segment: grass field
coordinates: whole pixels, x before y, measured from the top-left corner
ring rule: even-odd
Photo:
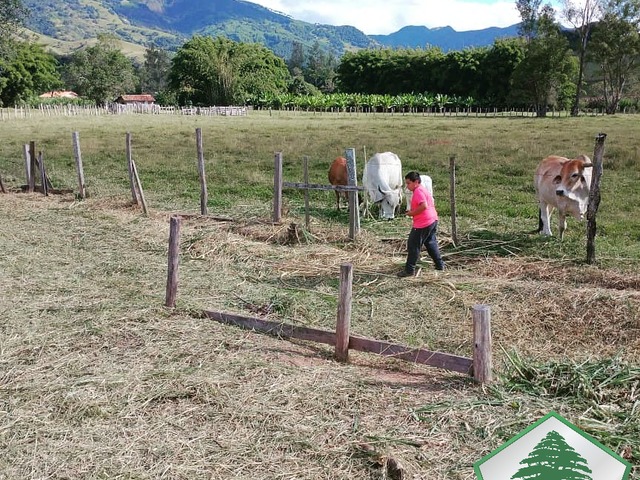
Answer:
[[[5,452],[0,462],[0,478],[249,479],[394,478],[391,466],[400,463],[406,479],[473,479],[473,463],[553,409],[637,466],[640,461],[640,188],[636,116],[539,119],[476,119],[389,115],[346,115],[252,112],[246,117],[142,116],[37,118],[1,122],[0,175],[11,192],[0,196],[0,292],[0,444]],[[409,220],[400,217],[389,223],[365,218],[357,242],[347,242],[348,215],[336,212],[333,192],[311,192],[311,229],[302,229],[301,244],[286,244],[289,224],[305,225],[303,192],[285,190],[283,224],[271,225],[274,151],[283,151],[285,181],[302,181],[302,157],[309,156],[311,183],[325,183],[330,161],[353,146],[361,172],[365,152],[394,151],[403,161],[403,170],[416,169],[433,177],[436,202],[441,218],[440,243],[450,270],[437,276],[426,259],[421,277],[400,280],[394,276],[404,263]],[[472,355],[470,307],[480,303],[491,305],[496,383],[482,388],[464,376],[365,354],[353,354],[349,365],[334,363],[330,347],[280,340],[215,323],[199,315],[203,309],[220,310],[318,328],[333,329],[336,317],[339,267],[344,261],[354,263],[352,333],[467,356]],[[532,174],[538,161],[549,154],[593,155],[595,135],[607,132],[595,265],[585,265],[585,226],[571,219],[564,240],[538,237]],[[203,129],[210,214],[232,218],[232,223],[196,218],[184,219],[177,309],[164,309],[169,217],[175,213],[199,213],[199,190],[194,129]],[[35,140],[56,188],[77,188],[71,136],[79,131],[89,199],[17,193],[24,179],[21,145]],[[132,133],[133,151],[151,213],[147,218],[131,203],[125,156],[125,132]],[[456,155],[459,246],[452,245],[448,184],[449,157]],[[640,480],[640,469],[634,467],[630,479]]]

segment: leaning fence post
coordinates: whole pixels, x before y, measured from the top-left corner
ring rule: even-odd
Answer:
[[[282,187],[283,165],[282,152],[276,152],[274,158],[274,188],[273,223],[280,223],[282,215],[281,209],[282,203]]]
[[[455,185],[456,183],[456,156],[452,155],[450,158],[450,200],[451,222],[451,231],[452,239],[454,246],[458,247],[457,226],[456,197]]]
[[[347,263],[341,265],[340,272],[340,289],[337,316],[336,338],[335,351],[335,358],[339,361],[344,362],[348,362],[348,357],[350,330],[351,311],[352,299],[352,290],[353,268],[352,264]]]
[[[74,153],[76,161],[77,171],[79,186],[79,194],[82,199],[86,199],[86,191],[82,160],[81,153],[79,137],[79,132],[73,132],[72,137],[73,139]]]
[[[196,138],[198,161],[198,166],[201,188],[201,215],[207,215],[208,211],[207,207],[208,199],[207,186],[206,182],[205,169],[205,165],[203,149],[202,132],[201,128],[196,128]]]
[[[491,323],[491,314],[489,305],[474,305],[472,308],[473,330],[474,334],[473,365],[473,376],[476,381],[482,383],[488,383],[492,381]]]
[[[595,246],[596,224],[596,216],[600,201],[600,181],[603,171],[603,163],[604,143],[607,135],[601,132],[596,138],[596,143],[594,153],[592,172],[592,176],[589,194],[589,201],[587,211],[587,263],[591,264],[595,263]]]
[[[179,254],[181,218],[173,215],[170,220],[170,231],[168,257],[168,269],[166,291],[166,299],[165,306],[173,308],[176,303],[178,280]]]

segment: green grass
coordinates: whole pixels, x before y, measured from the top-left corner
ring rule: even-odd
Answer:
[[[637,430],[637,373],[640,362],[640,199],[636,117],[626,116],[571,119],[472,119],[392,115],[346,115],[252,112],[246,117],[139,116],[38,118],[0,122],[0,174],[12,193],[0,196],[1,332],[0,407],[0,477],[131,478],[276,478],[275,471],[297,478],[385,478],[385,458],[401,460],[409,477],[464,480],[473,478],[472,464],[553,409],[635,463],[640,459]],[[440,239],[450,270],[435,277],[427,260],[420,277],[400,280],[394,276],[404,261],[408,219],[387,222],[362,218],[362,233],[355,243],[347,242],[347,213],[336,213],[333,192],[311,192],[311,227],[298,246],[283,242],[290,223],[304,224],[304,196],[301,191],[285,190],[283,225],[270,225],[274,151],[283,151],[285,181],[302,181],[302,157],[310,157],[310,182],[325,183],[329,163],[349,147],[357,148],[358,170],[362,171],[364,153],[392,150],[400,155],[404,168],[431,174],[441,220]],[[371,355],[354,354],[348,366],[331,362],[331,349],[303,342],[287,342],[216,324],[198,314],[205,308],[251,316],[267,311],[273,320],[325,329],[335,328],[339,264],[354,264],[352,331],[356,334],[467,356],[472,354],[470,311],[474,304],[491,305],[496,384],[482,389],[465,377]],[[564,242],[530,233],[538,224],[531,176],[538,161],[548,154],[592,155],[596,133],[607,132],[595,266],[585,265],[584,226],[570,219]],[[199,213],[199,190],[194,129],[203,128],[210,214],[233,218],[233,223],[191,218],[183,222],[178,309],[163,309],[167,262],[168,216],[173,212]],[[79,131],[89,199],[16,193],[23,180],[22,144],[36,141],[56,188],[76,188],[71,134]],[[125,158],[125,133],[131,131],[133,151],[151,212],[148,218],[131,205]],[[449,156],[456,155],[459,247],[450,244]]]

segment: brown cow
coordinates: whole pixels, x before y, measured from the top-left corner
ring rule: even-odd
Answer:
[[[570,215],[582,221],[587,210],[592,172],[592,162],[585,154],[573,159],[552,155],[541,161],[534,175],[534,182],[537,199],[539,203],[539,232],[545,235],[551,235],[550,220],[551,211],[557,208],[559,220],[559,238],[562,239],[566,226],[566,216]]]
[[[331,185],[338,186],[338,185],[347,186],[348,184],[348,178],[346,158],[342,157],[337,157],[330,166],[328,174],[328,178]],[[342,192],[335,190],[336,195],[337,209],[340,212],[340,197],[343,196],[348,203],[348,192]]]

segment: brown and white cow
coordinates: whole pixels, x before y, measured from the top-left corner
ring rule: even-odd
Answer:
[[[539,203],[539,224],[538,231],[545,235],[552,235],[550,224],[550,217],[554,208],[558,210],[559,224],[559,238],[562,239],[566,226],[566,216],[570,215],[579,220],[583,220],[587,210],[592,173],[592,163],[588,156],[581,155],[573,159],[552,155],[541,161],[536,170],[534,178],[537,199]]]
[[[337,157],[332,163],[329,169],[328,176],[330,184],[336,186],[341,185],[346,186],[348,183],[347,160],[343,157]],[[336,189],[335,194],[336,194],[337,210],[340,211],[340,199],[342,195],[348,203],[348,192],[341,192]]]

